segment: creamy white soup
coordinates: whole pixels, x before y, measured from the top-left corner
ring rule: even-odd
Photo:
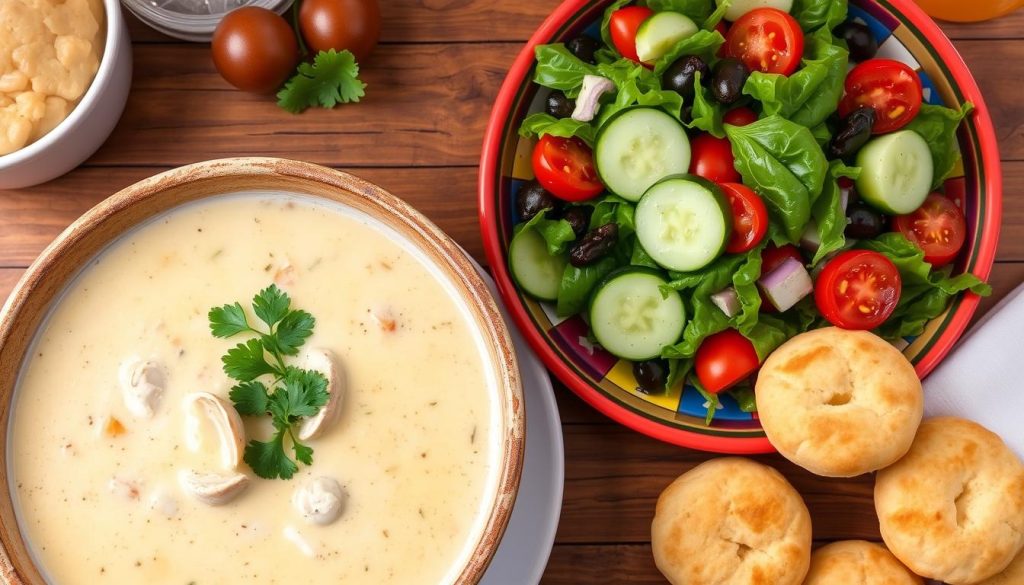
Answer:
[[[247,192],[182,206],[123,236],[84,269],[51,310],[22,369],[13,408],[8,457],[20,526],[48,580],[54,584],[405,583],[451,583],[478,540],[497,484],[497,382],[480,337],[451,286],[419,252],[381,224],[357,212],[304,197]],[[243,461],[234,471],[213,418],[205,418],[195,396],[227,398],[233,382],[223,372],[220,357],[240,339],[213,338],[206,315],[212,307],[240,301],[253,321],[252,295],[273,282],[291,296],[293,306],[313,314],[317,325],[297,359],[310,359],[311,350],[332,356],[343,374],[339,415],[306,444],[314,449],[312,466],[302,465],[291,480],[258,478]],[[241,488],[210,494],[189,488],[189,471],[241,474]],[[246,439],[267,440],[272,432],[268,417],[245,416]]]

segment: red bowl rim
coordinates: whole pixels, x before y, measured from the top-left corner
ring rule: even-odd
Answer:
[[[535,32],[513,62],[498,93],[485,134],[480,166],[478,202],[480,226],[486,258],[515,323],[549,370],[583,400],[614,421],[659,440],[685,447],[720,453],[743,454],[767,453],[775,451],[766,437],[746,438],[717,437],[669,427],[628,410],[584,381],[549,347],[521,304],[505,263],[505,251],[500,241],[497,218],[490,203],[496,192],[495,178],[505,123],[520,85],[525,82],[534,60],[534,47],[548,41],[559,27],[593,0],[564,0]],[[981,222],[982,236],[977,248],[974,273],[984,281],[989,278],[996,253],[1002,213],[1002,177],[997,141],[988,108],[976,83],[959,53],[935,22],[911,0],[887,0],[917,27],[948,67],[965,100],[974,103],[975,125],[985,177],[985,189],[988,199]],[[967,292],[951,320],[915,368],[922,379],[946,356],[968,325],[980,301],[980,296]]]

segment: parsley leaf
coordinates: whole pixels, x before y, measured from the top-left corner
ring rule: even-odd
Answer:
[[[366,84],[358,79],[359,67],[350,51],[346,50],[339,52],[333,50],[319,51],[312,64],[306,63],[299,64],[298,72],[277,95],[279,107],[293,113],[299,113],[310,107],[320,106],[326,108],[333,108],[339,103],[357,102],[364,96]]]
[[[329,395],[327,388],[328,381],[324,375],[317,371],[289,368],[283,381],[287,406],[287,411],[290,416],[308,417],[315,416],[327,402]]]
[[[276,373],[274,367],[267,363],[264,353],[264,347],[261,341],[257,339],[251,339],[245,343],[240,343],[230,350],[222,358],[225,373],[231,378],[245,382],[253,380],[262,375]]]
[[[274,479],[279,477],[283,479],[290,479],[298,469],[297,464],[288,457],[284,450],[284,431],[279,430],[270,441],[264,442],[253,440],[248,443],[244,452],[243,459],[253,470],[258,476],[267,479]]]
[[[222,338],[226,338],[250,329],[249,325],[242,306],[237,302],[232,305],[225,305],[221,307],[215,307],[208,312],[208,317],[212,334],[216,337]]]
[[[299,310],[295,310],[288,313],[279,323],[275,333],[277,350],[284,355],[295,355],[308,337],[310,336],[315,325],[315,318],[307,312]]]
[[[283,319],[288,312],[290,304],[290,298],[285,292],[280,290],[276,285],[272,284],[259,292],[254,298],[252,303],[255,314],[265,323],[271,327]]]
[[[253,310],[259,319],[268,326],[269,331],[259,331],[248,324],[243,308],[237,303],[212,309],[209,313],[211,333],[220,338],[246,332],[259,336],[231,348],[222,358],[225,374],[240,382],[230,389],[229,396],[240,415],[255,416],[270,415],[275,435],[268,441],[250,440],[245,449],[244,460],[259,477],[290,479],[298,469],[297,461],[310,466],[313,461],[313,449],[298,440],[293,428],[302,418],[315,416],[329,399],[328,380],[321,372],[286,365],[283,357],[295,355],[313,332],[315,318],[304,310],[290,310],[291,300],[288,294],[272,284],[255,295],[252,303]],[[257,378],[268,375],[274,377],[270,388]],[[289,457],[285,441],[290,441],[295,460]]]
[[[229,396],[239,414],[253,416],[263,415],[267,412],[269,401],[268,391],[265,385],[261,382],[253,380],[254,381],[243,382],[233,387],[229,392]]]

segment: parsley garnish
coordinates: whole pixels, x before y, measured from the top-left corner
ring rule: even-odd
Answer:
[[[340,52],[331,49],[317,54],[312,64],[306,63],[299,64],[298,71],[277,94],[278,106],[292,113],[299,113],[310,107],[320,106],[326,108],[333,108],[339,103],[358,102],[365,94],[366,84],[358,79],[359,67],[352,53],[346,49]]]
[[[251,326],[242,306],[238,302],[211,309],[208,315],[211,332],[217,338],[227,338],[244,332],[257,336],[230,349],[222,358],[225,373],[238,382],[230,391],[229,395],[237,411],[244,416],[270,415],[275,432],[270,441],[251,440],[245,448],[244,460],[259,477],[270,479],[279,478],[290,479],[298,469],[297,463],[288,456],[285,445],[288,440],[298,462],[311,466],[313,449],[301,443],[294,434],[294,427],[302,418],[314,416],[328,402],[327,379],[321,372],[285,365],[285,356],[294,356],[313,331],[316,319],[307,312],[290,308],[291,301],[288,295],[273,284],[256,294],[252,302],[253,314],[268,327],[265,332]],[[269,387],[261,381],[260,377],[273,377]]]

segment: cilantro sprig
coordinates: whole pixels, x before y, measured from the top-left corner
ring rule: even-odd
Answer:
[[[291,297],[272,283],[252,299],[252,312],[268,329],[262,330],[251,325],[244,309],[238,302],[211,309],[208,314],[211,333],[217,338],[229,338],[243,333],[256,336],[231,348],[222,358],[224,372],[237,382],[230,391],[229,395],[237,411],[244,416],[271,416],[275,435],[268,441],[251,440],[246,446],[243,459],[259,477],[290,479],[298,469],[297,461],[310,466],[313,462],[313,449],[299,441],[294,431],[296,425],[305,417],[313,417],[328,401],[327,379],[321,372],[286,365],[284,357],[297,355],[300,348],[312,334],[316,319],[306,311],[291,308]],[[286,442],[294,452],[295,460],[288,456]],[[269,387],[259,378],[270,379]]]
[[[366,84],[358,78],[359,67],[353,54],[349,50],[338,51],[332,50],[320,51],[315,57],[313,63],[300,63],[297,72],[277,94],[278,106],[292,113],[300,113],[308,108],[318,106],[330,109],[341,103],[358,102],[365,94]]]

